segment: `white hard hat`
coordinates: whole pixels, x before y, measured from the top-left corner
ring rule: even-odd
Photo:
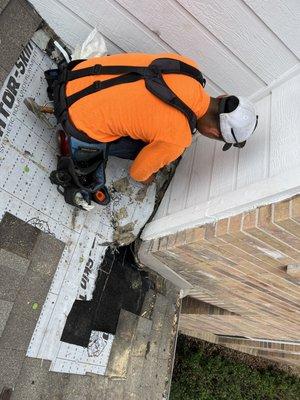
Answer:
[[[257,125],[258,120],[258,116],[256,115],[254,105],[247,99],[243,97],[229,96],[225,96],[220,99],[219,107],[220,121],[220,128],[223,140],[226,142],[222,150],[228,150],[232,145],[236,147],[244,147],[246,141],[254,131]]]

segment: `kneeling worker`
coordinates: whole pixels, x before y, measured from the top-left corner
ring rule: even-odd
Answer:
[[[130,168],[130,175],[134,180],[148,184],[160,169],[178,158],[192,142],[192,136],[197,130],[205,136],[225,142],[222,150],[226,150],[233,146],[242,148],[258,124],[253,104],[245,98],[233,96],[210,97],[204,89],[205,80],[193,61],[185,57],[174,54],[154,54],[130,53],[75,61],[63,66],[58,70],[50,70],[45,73],[54,101],[54,113],[69,137],[75,138],[76,146],[87,153],[98,146],[104,146],[105,160],[108,155],[134,160]],[[78,185],[74,167],[66,167]],[[96,185],[86,189],[95,194]],[[78,143],[89,143],[84,147],[78,147]],[[60,185],[56,174],[53,182]],[[104,187],[105,177],[103,182],[98,183],[98,187]]]
[[[163,101],[146,88],[144,78],[135,81],[117,84],[82,97],[71,105],[68,110],[70,119],[77,129],[83,132],[89,137],[100,142],[110,143],[108,151],[110,155],[134,160],[130,169],[130,175],[134,180],[146,183],[150,181],[156,172],[179,157],[192,142],[192,132],[187,116],[177,108]],[[162,73],[164,81],[171,90],[192,112],[196,117],[196,129],[205,136],[225,142],[225,149],[229,148],[232,144],[239,147],[243,146],[256,127],[257,119],[253,105],[247,99],[233,96],[214,98],[210,97],[204,89],[201,81],[183,73]],[[188,58],[174,54],[137,54],[125,54],[89,59],[75,66],[74,71],[97,65],[106,66],[134,66],[145,67],[150,65],[153,61],[161,58],[178,60],[197,69],[196,64]],[[95,75],[90,75],[69,81],[66,87],[66,95],[70,96],[91,85],[100,78],[102,82],[109,79],[115,78],[116,75],[105,74],[97,75],[97,69]]]

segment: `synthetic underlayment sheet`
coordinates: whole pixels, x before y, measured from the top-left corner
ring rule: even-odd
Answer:
[[[149,217],[153,209],[155,198],[155,186],[151,185],[146,189],[140,184],[132,181],[128,175],[129,161],[113,158],[109,160],[107,168],[107,186],[112,189],[112,202],[106,207],[97,206],[89,213],[77,210],[66,204],[49,179],[50,172],[56,168],[57,146],[55,128],[50,129],[27,110],[23,103],[25,97],[34,97],[39,104],[47,103],[46,88],[43,73],[46,69],[53,68],[54,62],[31,41],[21,55],[0,91],[0,102],[3,107],[0,111],[0,220],[6,211],[53,235],[65,243],[65,248],[27,352],[28,356],[52,361],[50,371],[84,374],[88,372],[104,375],[114,337],[101,332],[93,331],[88,348],[67,344],[60,341],[66,318],[75,299],[90,299],[99,266],[103,258],[108,243],[125,235],[126,241],[136,236]]]

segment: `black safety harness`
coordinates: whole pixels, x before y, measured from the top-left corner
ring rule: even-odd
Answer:
[[[177,109],[186,116],[192,135],[196,130],[197,118],[193,110],[186,105],[170,88],[165,81],[163,75],[166,74],[179,74],[188,76],[194,79],[204,87],[206,82],[201,72],[192,66],[181,61],[170,58],[158,58],[153,61],[147,66],[104,66],[97,64],[91,67],[74,70],[72,69],[85,60],[77,60],[60,64],[58,69],[45,71],[45,76],[48,83],[48,94],[50,99],[54,101],[54,113],[58,121],[62,126],[67,135],[85,143],[99,143],[91,138],[84,132],[77,129],[70,119],[68,111],[71,106],[76,102],[85,97],[117,85],[133,83],[140,80],[144,80],[146,89],[163,102]],[[116,75],[118,76],[102,81],[98,79],[91,85],[69,96],[66,96],[66,86],[68,82],[78,79],[90,76],[98,76],[101,75]],[[68,161],[64,160],[64,169],[68,163],[67,167],[73,176],[74,185],[90,193],[94,192],[100,187],[97,184],[86,187],[78,182],[76,175],[81,173],[80,168],[74,159]],[[105,166],[107,157],[107,149],[97,156]],[[93,157],[93,169],[98,165]]]

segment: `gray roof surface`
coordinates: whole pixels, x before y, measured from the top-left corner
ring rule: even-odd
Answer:
[[[26,0],[0,0],[0,41],[1,45],[0,60],[0,87],[1,87],[6,77],[10,71],[24,47],[40,24],[42,20],[40,16],[35,11]]]

